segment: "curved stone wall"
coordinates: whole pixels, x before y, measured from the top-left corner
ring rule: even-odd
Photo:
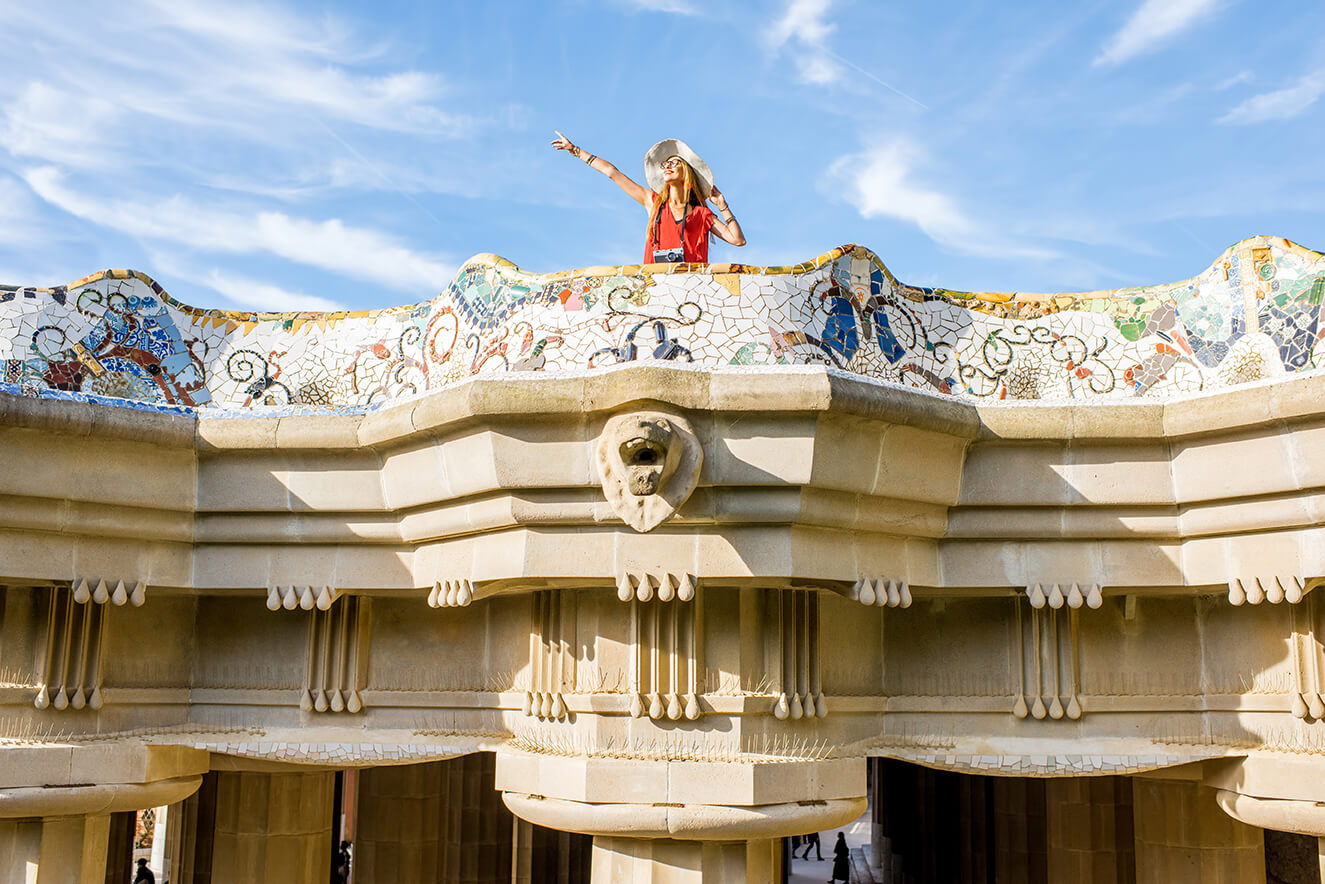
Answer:
[[[896,280],[875,254],[860,246],[842,246],[802,265],[759,268],[740,265],[656,265],[585,269],[545,275],[531,274],[494,255],[479,255],[464,266],[447,290],[428,302],[383,310],[325,313],[246,313],[200,310],[177,302],[144,273],[111,269],[56,289],[0,287],[0,390],[44,397],[84,399],[158,410],[259,411],[263,414],[371,410],[483,373],[580,370],[633,361],[658,360],[707,366],[821,363],[854,374],[950,397],[984,400],[1165,398],[1318,367],[1319,312],[1325,289],[1325,256],[1279,238],[1255,237],[1234,245],[1200,276],[1172,284],[1083,294],[1029,295],[956,292],[910,286]]]

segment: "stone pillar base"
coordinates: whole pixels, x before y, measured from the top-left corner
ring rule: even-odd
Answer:
[[[1235,820],[1220,810],[1215,789],[1193,782],[1184,782],[1135,777],[1133,783],[1137,884],[1177,884],[1181,882],[1201,882],[1205,884],[1264,884],[1266,879],[1262,829]]]
[[[211,879],[214,883],[243,881],[249,884],[323,884],[330,880],[332,809],[334,778],[333,772],[289,773],[221,772],[217,776],[215,823],[211,849]]]
[[[742,884],[746,882],[779,880],[781,872],[780,839],[768,839],[753,841],[686,841],[671,839],[641,839],[622,837],[596,836],[593,841],[591,865],[591,881],[595,884],[611,884],[616,881],[638,884]]]
[[[88,816],[72,816],[35,820],[0,820],[0,880],[20,884],[105,884],[110,820],[108,813]]]

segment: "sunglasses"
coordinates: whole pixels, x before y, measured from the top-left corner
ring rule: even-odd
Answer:
[[[663,162],[662,167],[663,169],[676,168],[680,168],[685,161],[678,157],[673,157]]]

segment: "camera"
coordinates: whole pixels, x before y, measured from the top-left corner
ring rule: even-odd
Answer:
[[[657,249],[653,250],[653,263],[680,263],[684,261],[682,248],[676,247],[677,248]]]

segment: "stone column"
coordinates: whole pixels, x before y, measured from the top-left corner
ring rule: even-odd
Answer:
[[[217,773],[214,836],[212,840],[211,873],[212,882],[244,881],[253,884],[325,884],[330,878],[334,772],[288,773],[221,772]]]
[[[1049,881],[1072,881],[1081,884],[1127,884],[1135,880],[1135,863],[1131,781],[1121,777],[1072,777],[1051,779],[1045,782],[1045,816],[1047,828],[1047,864]]]
[[[585,880],[589,872],[593,837],[576,833],[549,829],[512,816],[512,851],[510,884],[576,884]]]
[[[546,828],[592,835],[591,880],[596,884],[612,882],[696,882],[775,881],[783,872],[780,837],[814,831],[825,832],[855,820],[866,810],[864,758],[793,762],[742,761],[718,762],[593,758],[512,752],[497,756],[497,785],[508,808],[523,820]]]
[[[1216,802],[1216,790],[1196,782],[1165,780],[1136,777],[1133,781],[1133,790],[1137,884],[1180,884],[1186,882],[1205,884],[1265,884],[1265,868],[1262,830],[1227,816]]]
[[[512,817],[494,787],[494,762],[491,753],[478,753],[440,762],[366,769],[359,774],[354,868],[357,881],[394,881],[403,884],[480,884],[511,881]]]
[[[1047,868],[1046,796],[1045,780],[1015,777],[992,777],[991,783],[994,799],[993,821],[995,850],[994,877],[995,884],[1047,884],[1051,881]]]
[[[58,817],[41,820],[0,820],[0,880],[22,884],[104,884],[110,828],[110,814]]]
[[[133,845],[136,827],[136,811],[124,811],[111,814],[106,867],[106,884],[122,884],[133,877]],[[177,880],[172,876],[169,880]]]
[[[686,841],[671,839],[645,839],[605,836],[596,836],[593,841],[591,876],[593,884],[628,881],[634,884],[742,884],[746,882],[779,880],[781,872],[780,839],[768,839],[749,841]]]

